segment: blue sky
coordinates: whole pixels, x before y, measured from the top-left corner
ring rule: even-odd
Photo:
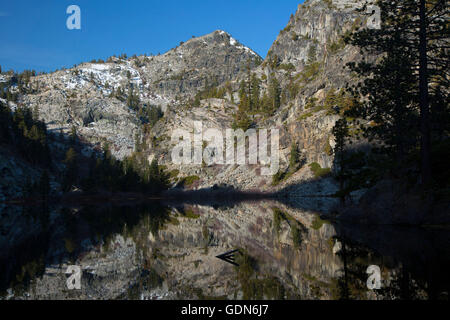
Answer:
[[[39,0],[23,0],[19,1],[0,1],[0,64],[3,70],[13,69],[19,71],[26,69],[33,69],[37,71],[50,71],[63,67],[70,67],[81,62],[100,58],[104,59],[114,54],[125,53],[130,56],[134,54],[154,54],[163,53],[194,36],[200,36],[219,29],[229,32],[232,36],[264,57],[281,29],[285,27],[291,14],[296,12],[297,6],[304,0],[236,0],[220,1],[194,0],[190,1],[172,0]],[[67,30],[66,21],[69,16],[66,12],[67,7],[74,4],[81,8],[81,30]]]

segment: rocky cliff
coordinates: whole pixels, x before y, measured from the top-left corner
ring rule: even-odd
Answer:
[[[299,5],[297,12],[292,15],[286,28],[281,31],[261,65],[251,68],[250,72],[256,74],[261,81],[261,88],[263,92],[267,90],[270,77],[276,77],[281,86],[281,106],[270,118],[260,114],[253,115],[256,128],[279,129],[281,136],[280,146],[281,150],[281,169],[287,168],[289,158],[289,153],[292,141],[298,145],[306,164],[316,162],[323,168],[331,168],[333,164],[332,150],[334,141],[331,131],[338,117],[334,114],[333,107],[337,105],[342,107],[352,103],[351,98],[345,95],[342,90],[348,83],[354,80],[346,67],[347,63],[360,60],[361,56],[358,49],[345,44],[344,39],[345,35],[359,27],[364,26],[367,17],[356,10],[361,7],[361,1],[313,1]],[[194,121],[202,120],[206,127],[215,125],[220,128],[230,127],[234,115],[240,102],[237,93],[240,81],[248,77],[246,72],[237,74],[231,84],[235,93],[232,100],[228,94],[224,99],[204,100],[199,107],[183,109],[178,107],[158,125],[154,135],[163,137],[158,150],[154,152],[164,164],[181,172],[198,175],[201,179],[199,186],[210,186],[213,182],[230,184],[243,189],[272,189],[271,178],[262,177],[258,174],[262,168],[258,166],[221,166],[215,170],[198,166],[175,166],[171,164],[169,136],[174,128],[192,130]],[[290,181],[295,182],[300,175],[293,175]],[[161,136],[162,132],[167,132],[167,137]]]

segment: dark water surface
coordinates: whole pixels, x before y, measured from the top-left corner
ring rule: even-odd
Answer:
[[[317,212],[292,208],[272,200],[234,203],[196,204],[184,204],[152,202],[135,205],[118,206],[50,207],[40,205],[28,207],[0,207],[1,226],[0,249],[1,268],[0,281],[1,297],[11,299],[448,299],[450,287],[450,231],[444,228],[420,228],[385,226],[346,225],[321,219]],[[66,283],[68,277],[65,273],[69,265],[81,266],[81,290],[69,290]],[[370,290],[367,286],[367,268],[372,265],[380,267],[381,290]],[[235,249],[241,250],[235,256],[239,268],[216,258],[216,256]]]

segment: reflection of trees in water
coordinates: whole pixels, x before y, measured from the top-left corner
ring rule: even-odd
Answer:
[[[416,300],[423,299],[429,299],[431,298],[426,291],[427,291],[427,282],[421,279],[414,279],[411,274],[407,268],[401,266],[391,277],[390,281],[388,286],[384,286],[380,291],[380,295],[386,299]]]
[[[296,249],[300,249],[302,243],[306,234],[308,233],[308,229],[300,222],[286,212],[276,207],[272,207],[273,215],[273,229],[279,239],[280,234],[281,224],[284,220],[289,226],[293,243],[293,247]]]
[[[87,206],[79,210],[66,208],[56,211],[57,219],[49,224],[49,209],[41,206],[24,208],[23,216],[29,217],[29,223],[39,225],[42,232],[1,251],[0,280],[1,295],[4,295],[7,288],[13,287],[18,295],[28,289],[34,278],[42,276],[48,264],[65,263],[71,264],[96,247],[106,252],[116,235],[122,235],[124,239],[131,238],[136,245],[136,264],[140,266],[142,271],[136,278],[136,284],[129,290],[127,298],[134,298],[143,290],[161,285],[163,275],[158,273],[152,268],[154,260],[160,255],[156,249],[151,252],[148,240],[149,233],[155,234],[171,220],[169,208],[157,202],[151,202],[137,206],[105,207]],[[449,266],[448,249],[444,244],[449,240],[434,231],[423,234],[415,230],[394,230],[390,232],[386,226],[379,229],[372,227],[368,230],[352,225],[349,229],[337,228],[338,240],[342,242],[342,249],[338,254],[344,265],[338,278],[323,281],[307,279],[308,275],[302,276],[311,283],[311,297],[322,298],[325,292],[335,299],[365,299],[375,297],[381,299],[429,299],[448,298],[449,286],[449,276],[445,273]],[[258,263],[248,259],[241,263],[253,269],[239,269],[237,276],[245,299],[267,299],[296,298],[296,290],[291,281],[283,277],[276,278],[271,270],[259,270]],[[281,223],[288,222],[293,242],[293,251],[284,251],[282,255],[287,267],[292,261],[291,254],[301,246],[308,230],[286,212],[273,208],[273,235],[278,234]],[[373,264],[380,266],[382,271],[382,281],[390,279],[389,284],[383,283],[383,289],[372,292],[367,289],[367,267]],[[178,211],[185,217],[197,217],[197,213],[191,210]],[[201,232],[207,244],[211,236],[204,225]]]
[[[59,216],[53,225],[48,226],[48,219],[50,210],[48,207],[24,208],[24,215],[30,218],[30,223],[36,221],[40,223],[41,233],[29,237],[10,248],[6,248],[0,260],[0,294],[4,296],[7,288],[13,288],[16,294],[19,295],[28,289],[33,280],[43,275],[47,265],[55,262],[64,263],[73,263],[87,251],[92,250],[79,244],[88,239],[92,246],[97,246],[103,244],[106,251],[114,236],[119,234],[125,238],[132,238],[136,245],[139,260],[145,268],[149,263],[149,257],[146,248],[146,242],[149,232],[156,234],[169,220],[170,209],[157,203],[150,203],[138,206],[122,207],[102,207],[88,206],[79,211],[63,208],[58,211]],[[150,268],[146,268],[148,272],[142,275],[146,280],[154,283],[154,273]],[[57,256],[58,252],[64,252]]]
[[[363,300],[367,299],[368,289],[366,285],[367,278],[368,276],[366,272],[368,266],[372,264],[377,264],[373,261],[380,261],[381,257],[367,248],[344,239],[339,239],[342,244],[342,249],[336,254],[342,259],[343,265],[342,275],[338,278],[336,283],[337,285],[333,293],[334,299],[353,300]]]
[[[101,208],[91,206],[87,206],[77,214],[79,224],[85,223],[89,229],[89,239],[102,239],[106,244],[115,234],[122,234],[125,238],[130,237],[134,240],[139,240],[138,230],[145,226],[152,234],[156,234],[169,220],[169,209],[156,202],[134,206],[113,207]],[[74,222],[69,220],[69,224]]]
[[[12,248],[6,256],[2,257],[0,264],[0,295],[6,295],[6,289],[13,286],[15,290],[19,294],[25,291],[33,279],[42,275],[45,271],[46,254],[49,243],[49,233],[43,233],[41,234],[32,236]]]
[[[237,279],[240,285],[243,295],[243,300],[264,300],[262,299],[276,300],[292,299],[295,294],[285,287],[280,279],[273,275],[264,273],[258,265],[258,261],[254,258],[244,249],[240,249],[240,253],[237,257],[237,263],[241,266],[235,267]]]
[[[401,262],[393,262],[392,258],[381,255],[375,251],[365,246],[347,239],[339,238],[342,243],[342,248],[338,254],[341,258],[343,262],[343,267],[342,274],[337,280],[337,285],[334,298],[338,299],[351,300],[368,299],[370,295],[378,299],[389,300],[397,299],[404,300],[435,299],[448,299],[448,276],[436,271],[441,270],[443,271],[444,265],[436,265],[434,261],[430,261],[419,273],[417,269],[413,271],[407,266]],[[367,288],[367,280],[369,276],[366,272],[369,265],[378,265],[381,269],[381,273],[382,285],[381,289],[372,291]]]
[[[8,287],[16,287],[16,292],[23,292],[29,285],[33,279],[43,274],[45,270],[45,258],[49,243],[50,236],[49,231],[49,209],[46,203],[40,205],[17,208],[10,208],[12,213],[24,217],[26,225],[32,229],[37,228],[42,231],[38,234],[32,233],[21,242],[14,244],[12,248],[2,248],[0,255],[0,295],[5,295]],[[22,230],[23,233],[28,230]]]

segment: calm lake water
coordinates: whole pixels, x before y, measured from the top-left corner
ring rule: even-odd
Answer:
[[[253,202],[202,204],[165,204],[154,202],[145,204],[116,206],[54,207],[37,206],[0,208],[1,220],[1,297],[11,299],[448,299],[450,287],[448,272],[450,265],[450,234],[448,229],[380,226],[347,225],[322,219],[318,211],[294,208],[275,201],[257,201]],[[67,268],[71,265],[80,267],[80,290],[70,290],[67,285]],[[372,291],[367,285],[369,266],[378,266],[380,271],[381,289]],[[237,267],[215,257],[236,248],[235,259]]]

